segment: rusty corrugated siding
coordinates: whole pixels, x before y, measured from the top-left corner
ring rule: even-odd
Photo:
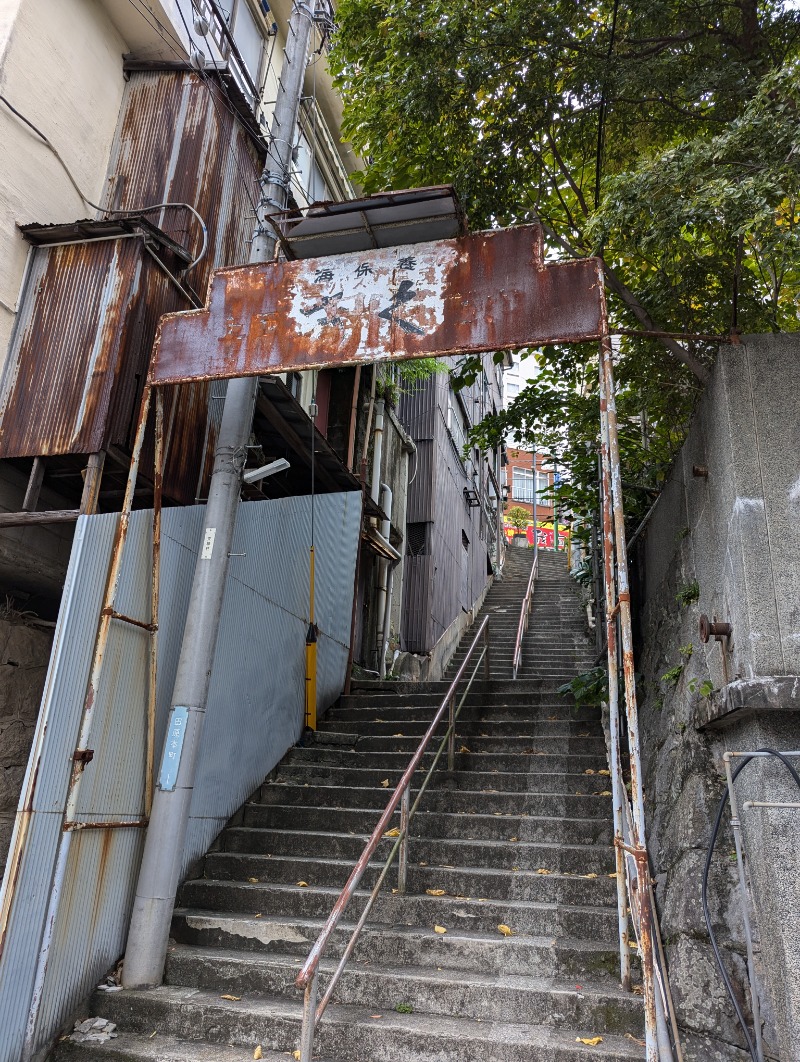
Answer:
[[[125,445],[147,366],[147,348],[156,324],[155,306],[176,307],[187,305],[144,250],[142,238],[135,235],[112,240],[35,249],[28,291],[7,364],[0,402],[0,458],[92,453],[113,444]]]
[[[217,82],[208,76],[203,80],[194,72],[131,72],[109,166],[109,181],[119,189],[117,207],[123,211],[161,202],[188,202],[205,218],[208,228],[208,251],[204,260],[186,278],[203,299],[212,268],[247,261],[252,230],[253,201],[257,197],[262,158],[250,134],[246,131]],[[185,211],[170,210],[149,217],[174,240],[193,247],[198,246],[197,225]]]
[[[0,409],[0,458],[92,453],[111,444],[130,451],[140,398],[158,322],[163,313],[188,308],[188,303],[143,249],[140,237],[37,249],[5,374]],[[109,164],[110,205],[123,211],[163,202],[188,202],[207,220],[209,246],[205,257],[185,278],[203,297],[212,268],[246,260],[261,161],[255,142],[232,111],[216,82],[183,71],[131,72]],[[183,504],[192,503],[201,491],[216,437],[218,418],[209,407],[210,385],[203,383],[166,389],[165,424],[173,423],[164,482],[165,497]],[[193,250],[199,248],[199,228],[187,211],[170,209],[146,217],[176,241]],[[143,476],[152,468],[152,426],[141,455]]]

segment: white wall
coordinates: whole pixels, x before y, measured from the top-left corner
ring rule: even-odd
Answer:
[[[0,49],[4,31],[9,34],[4,52],[0,53],[0,92],[54,143],[84,193],[97,203],[103,195],[107,163],[124,87],[121,57],[127,46],[97,0],[20,0],[13,23],[0,18]],[[61,222],[95,216],[81,200],[55,156],[29,128],[0,103],[0,249],[0,364],[4,364],[28,249],[16,225],[32,222]]]

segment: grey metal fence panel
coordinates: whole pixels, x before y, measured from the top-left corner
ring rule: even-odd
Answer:
[[[236,531],[231,566],[211,684],[206,728],[183,867],[203,852],[226,821],[284,754],[303,728],[304,649],[308,612],[310,498],[290,498],[241,506]],[[19,1062],[63,819],[70,770],[116,519],[112,514],[79,520],[29,771],[33,814],[18,816],[16,835],[22,854],[17,880],[3,883],[14,895],[0,966],[0,1062]],[[46,1044],[123,948],[143,839],[141,830],[81,831],[71,841],[65,886],[57,909],[36,1037],[38,1045]],[[147,692],[147,637],[141,629],[115,623],[96,703],[90,746],[96,751],[80,785],[78,816],[86,820],[135,819],[141,817],[144,785],[144,745]],[[324,710],[341,692],[346,670],[361,500],[357,492],[316,497],[316,544],[319,705]],[[165,510],[162,533],[162,578],[159,653],[157,754],[163,740],[194,567],[202,535],[203,507]],[[149,614],[151,512],[134,512],[123,562],[118,610],[145,620]]]

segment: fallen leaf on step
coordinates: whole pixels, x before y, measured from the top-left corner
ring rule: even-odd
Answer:
[[[372,720],[376,723],[384,723],[385,721],[381,718],[377,718],[374,720]]]
[[[398,738],[404,737],[404,735],[402,732],[399,732],[394,734],[391,737]]]
[[[624,1036],[639,1046],[644,1047],[646,1046],[646,1041],[637,1038],[629,1033],[625,1033]]]
[[[254,916],[254,918],[259,919],[257,918],[262,918],[262,913],[256,913]]]
[[[302,888],[309,887],[307,882],[302,880],[300,880],[296,882],[297,886]]]
[[[517,843],[520,839],[516,836],[512,836],[509,840],[513,843]]]
[[[469,748],[465,746],[461,746],[458,751],[462,754],[468,754],[472,751]]]
[[[418,865],[421,866],[426,866],[428,865],[427,861],[420,861]]]
[[[292,1058],[296,1060],[297,1060],[297,1062],[301,1059],[301,1052],[298,1050],[296,1050],[292,1052]]]
[[[596,772],[592,769],[586,769],[583,773],[586,775],[594,775]]]
[[[536,873],[540,875],[548,875],[552,872],[548,869],[540,868],[538,869],[537,869]]]
[[[253,1056],[253,1060],[258,1060],[263,1058],[263,1054],[261,1046],[257,1045],[254,1051]]]
[[[434,928],[434,932],[440,935],[446,934],[447,930],[446,928],[435,924]]]
[[[608,797],[612,796],[612,795],[611,791],[601,791],[598,795],[606,797]]]
[[[603,1042],[603,1038],[601,1036],[597,1036],[592,1038],[582,1038],[580,1037],[576,1038],[576,1041],[588,1046],[596,1046],[602,1042]]]
[[[520,868],[517,866],[512,866],[512,872],[515,872],[513,873],[519,872]]]
[[[587,874],[583,876],[588,879],[595,879],[598,877],[597,873],[587,873]]]
[[[259,879],[256,877],[250,877],[247,879],[249,883],[254,883],[254,884],[259,882]]]
[[[611,772],[607,769],[603,769],[596,772],[600,775],[604,776],[608,776],[610,777]]]
[[[643,995],[643,987],[640,985],[634,985],[631,989],[632,993],[639,995]]]
[[[240,1001],[242,997],[237,996],[229,994],[223,994],[218,998],[231,1001]]]
[[[608,876],[609,878],[616,879],[619,875],[615,872],[611,873],[609,873]]]
[[[634,940],[628,940],[628,945],[630,948],[635,950],[638,949],[638,945],[636,941]]]
[[[512,931],[508,925],[502,924],[498,924],[497,929],[503,936],[508,937],[512,935]]]
[[[389,783],[389,778],[382,780],[380,783],[381,786],[385,788],[388,787]]]
[[[395,888],[394,887],[391,891],[393,895],[398,894],[399,890]]]
[[[385,832],[383,836],[389,838],[398,837],[400,834],[400,829],[396,827],[386,832]]]
[[[379,1014],[374,1014],[369,1016],[373,1019],[381,1019],[383,1015]]]
[[[558,717],[556,716],[550,716],[549,718],[548,716],[548,721],[557,721]]]
[[[426,889],[426,894],[433,896],[441,896],[446,895],[446,891],[442,889]]]

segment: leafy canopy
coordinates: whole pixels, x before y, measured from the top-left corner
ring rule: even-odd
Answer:
[[[716,347],[693,334],[797,329],[798,242],[800,163],[800,13],[780,0],[655,0],[637,4],[608,0],[586,5],[570,0],[489,0],[487,5],[462,4],[462,0],[339,0],[332,67],[346,106],[343,132],[367,161],[362,178],[366,191],[450,182],[456,185],[474,228],[542,220],[551,257],[603,254],[612,327],[669,331],[686,339],[620,338],[616,362],[624,482],[634,485],[625,502],[634,519],[647,504],[647,488],[659,484],[682,435]],[[512,429],[534,444],[552,449],[571,468],[572,480],[561,487],[561,503],[584,513],[594,503],[598,406],[594,350],[561,346],[537,351],[540,374],[508,410],[480,426],[477,436],[485,445]],[[461,378],[469,380],[478,366],[466,358]]]

